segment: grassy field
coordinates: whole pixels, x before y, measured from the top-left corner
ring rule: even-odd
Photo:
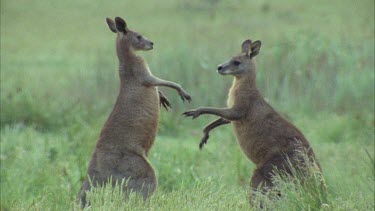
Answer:
[[[323,0],[309,1],[212,0],[118,1],[109,3],[102,1],[49,1],[1,0],[1,158],[1,210],[66,210],[77,208],[75,197],[85,176],[89,160],[101,128],[114,103],[118,90],[119,83],[113,33],[106,26],[105,17],[122,16],[131,28],[151,39],[156,44],[153,51],[140,53],[146,58],[154,75],[180,83],[191,95],[194,100],[189,104],[183,104],[174,90],[162,89],[172,102],[173,110],[162,113],[158,137],[149,157],[158,177],[159,184],[157,192],[144,204],[135,194],[125,203],[108,189],[98,190],[91,195],[93,210],[249,210],[248,187],[254,166],[243,153],[237,143],[229,125],[212,132],[208,145],[200,152],[198,148],[202,127],[214,117],[202,117],[197,120],[184,119],[180,114],[185,110],[201,106],[225,106],[226,98],[232,79],[216,74],[216,66],[240,51],[241,42],[247,38],[263,40],[262,50],[257,58],[258,70],[257,85],[270,104],[303,131],[313,147],[322,166],[328,194],[324,196],[314,194],[315,188],[291,187],[281,181],[286,197],[276,201],[266,201],[265,209],[273,210],[374,210],[375,161],[374,154],[374,1]]]

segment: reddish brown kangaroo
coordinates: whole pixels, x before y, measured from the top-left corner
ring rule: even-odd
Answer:
[[[83,208],[86,204],[86,199],[85,192],[90,190],[91,186],[104,185],[111,178],[114,185],[117,181],[120,185],[122,180],[128,181],[123,187],[126,194],[130,191],[140,192],[145,199],[156,189],[157,181],[154,171],[147,159],[148,153],[154,142],[158,127],[159,115],[159,103],[165,107],[170,106],[168,100],[159,92],[160,96],[158,96],[157,86],[166,86],[177,90],[182,99],[190,101],[191,99],[187,92],[178,84],[160,79],[152,75],[147,64],[144,59],[134,53],[140,50],[146,51],[153,49],[153,43],[138,33],[128,29],[124,20],[119,17],[115,17],[115,22],[107,17],[106,21],[111,31],[117,34],[116,44],[117,54],[119,61],[120,91],[113,109],[102,130],[88,168],[88,175],[81,188],[79,195]]]
[[[263,191],[273,187],[271,178],[273,174],[274,168],[285,171],[292,175],[291,169],[288,167],[287,156],[293,167],[298,167],[302,159],[300,151],[306,151],[311,161],[316,160],[314,153],[304,135],[294,126],[277,113],[264,99],[259,92],[256,86],[256,65],[254,57],[258,54],[261,46],[261,41],[257,41],[245,40],[242,45],[242,52],[225,63],[218,66],[218,73],[222,75],[230,75],[234,76],[234,82],[229,92],[228,103],[228,108],[200,108],[185,112],[184,116],[191,116],[195,118],[203,114],[211,114],[221,117],[212,122],[204,128],[204,135],[200,144],[200,149],[207,141],[211,130],[221,125],[232,123],[234,127],[235,134],[242,149],[250,160],[256,164],[256,169],[251,180],[251,188],[255,190],[261,187]]]

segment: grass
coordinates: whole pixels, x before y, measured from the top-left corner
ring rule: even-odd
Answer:
[[[100,210],[104,209],[111,210],[115,206],[132,207],[137,210],[145,208],[153,210],[176,209],[188,210],[192,207],[211,210],[228,208],[243,210],[249,209],[248,204],[248,186],[254,165],[244,156],[230,131],[230,126],[213,133],[206,148],[202,151],[197,150],[200,134],[195,131],[182,133],[179,137],[175,138],[171,136],[158,136],[149,158],[156,171],[159,182],[158,192],[145,205],[141,205],[135,198],[128,206],[118,200],[109,200],[108,189],[104,198],[108,200],[105,204],[94,208]],[[62,133],[41,132],[29,127],[5,127],[2,131],[2,141],[1,154],[2,163],[1,179],[2,195],[2,207],[13,210],[44,209],[65,210],[72,206],[85,173],[88,159],[95,144],[95,139],[100,128],[99,124],[93,128],[87,128],[77,131],[73,129]],[[373,199],[373,164],[364,150],[364,146],[369,149],[374,147],[372,140],[364,140],[356,131],[350,119],[342,120],[347,127],[342,127],[341,132],[348,130],[354,132],[336,142],[335,138],[327,140],[318,137],[330,137],[330,130],[323,131],[318,135],[308,134],[323,168],[324,177],[327,183],[329,206],[330,210],[346,210],[350,209],[367,210],[374,206]],[[308,207],[310,201],[298,197],[300,192],[285,188],[293,198],[287,204]],[[327,117],[323,116],[317,119],[304,119],[305,123],[317,129],[324,127],[320,120]],[[271,205],[285,207],[285,203]],[[332,125],[337,124],[333,119]]]
[[[193,102],[184,105],[174,91],[163,89],[172,102],[173,110],[169,112],[162,111],[159,133],[149,158],[157,174],[159,185],[155,194],[144,204],[134,194],[125,204],[120,196],[103,187],[91,195],[96,210],[248,210],[248,187],[254,165],[246,158],[236,142],[231,126],[225,126],[213,132],[204,151],[198,151],[201,129],[214,117],[203,117],[193,121],[184,119],[180,115],[184,110],[202,106],[224,106],[231,79],[215,74],[215,67],[240,51],[240,44],[247,38],[262,40],[263,45],[258,58],[258,86],[265,97],[274,107],[302,130],[311,143],[322,166],[328,193],[326,201],[316,203],[318,186],[312,186],[310,192],[297,184],[281,181],[280,185],[288,197],[274,201],[266,201],[266,208],[281,210],[374,210],[374,204],[374,24],[374,1],[328,1],[303,2],[299,1],[219,1],[124,1],[112,2],[41,1],[35,2],[1,0],[1,115],[0,166],[1,210],[66,210],[76,207],[75,197],[85,176],[89,160],[101,128],[114,103],[118,90],[117,61],[114,48],[114,34],[109,31],[105,23],[105,17],[123,16],[131,28],[142,33],[156,43],[153,51],[140,54],[146,58],[153,73],[159,77],[180,83],[192,96]]]

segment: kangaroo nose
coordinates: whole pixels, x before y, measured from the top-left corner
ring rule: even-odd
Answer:
[[[218,66],[217,70],[218,68],[219,72],[223,67],[222,66]]]
[[[154,43],[152,42],[149,44],[154,45]]]

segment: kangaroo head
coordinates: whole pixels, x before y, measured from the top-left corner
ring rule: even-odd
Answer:
[[[126,23],[122,18],[118,17],[116,17],[114,22],[111,18],[106,18],[107,23],[109,27],[112,32],[117,33],[117,45],[120,45],[120,47],[126,47],[131,48],[131,49],[136,51],[141,50],[147,51],[148,50],[152,50],[153,48],[153,42],[146,38],[140,34],[127,28],[127,24]]]
[[[261,41],[257,41],[253,42],[249,39],[243,42],[242,47],[242,51],[240,54],[233,57],[228,61],[220,65],[219,65],[217,70],[219,74],[224,75],[230,75],[237,76],[239,77],[244,75],[253,74],[255,75],[256,70],[254,57],[259,53],[261,45]]]

